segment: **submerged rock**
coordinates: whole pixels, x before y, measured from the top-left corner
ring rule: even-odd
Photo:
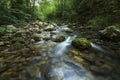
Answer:
[[[112,67],[106,64],[103,65],[99,67],[97,66],[91,66],[90,69],[92,71],[95,73],[100,74],[107,74],[111,73],[112,69]]]
[[[100,31],[101,37],[103,39],[109,39],[115,41],[120,41],[120,35],[119,37],[120,33],[120,26],[118,26],[112,25],[114,26],[109,26],[105,28],[105,29]]]
[[[72,45],[77,48],[81,50],[83,50],[91,48],[91,44],[90,43],[87,39],[83,38],[76,38],[72,41]]]
[[[65,37],[61,35],[57,35],[59,36],[54,36],[52,37],[52,41],[57,42],[61,42],[65,40]]]

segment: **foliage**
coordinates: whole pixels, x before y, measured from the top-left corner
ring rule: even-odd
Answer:
[[[109,18],[109,23],[111,23],[120,22],[119,18],[118,17],[120,16],[119,12],[120,14],[120,8],[119,10],[120,5],[118,5],[120,2],[117,0],[110,0],[112,1],[108,0],[78,0],[80,1],[76,0],[75,0],[74,4],[79,6],[76,8],[75,9],[76,13],[77,11],[78,19],[83,20],[81,21],[85,23],[92,19],[92,21],[94,17],[95,18],[94,21],[96,18],[96,16],[103,16],[104,18],[104,16],[108,18]]]
[[[108,24],[108,19],[105,17],[99,16],[98,16],[94,17],[94,18],[89,20],[88,23],[90,25],[98,27],[99,26],[108,26],[109,22]]]
[[[44,0],[44,2],[40,5],[38,9],[39,9],[39,18],[43,20],[49,18],[51,14],[54,14],[56,10],[55,2],[54,1],[50,1]]]
[[[84,0],[1,0],[0,3],[0,24],[18,23],[26,21],[34,20],[38,19],[43,20],[54,20],[58,19],[66,21],[73,21],[77,22],[77,21],[81,23],[81,24],[85,24],[88,23],[94,26],[99,26],[97,25],[103,26],[103,25],[105,26],[109,24],[109,23],[113,24],[120,23],[120,4],[119,0]]]
[[[0,33],[4,33],[5,32],[9,33],[13,32],[13,29],[9,27],[6,25],[1,25],[0,28]]]
[[[35,8],[33,5],[35,0],[30,0],[32,1],[28,0],[1,0],[0,3],[0,16],[1,14],[0,19],[0,25],[6,24],[17,23],[24,22],[25,21],[29,21],[30,18],[31,20],[35,18],[36,18],[35,15],[36,14],[34,10]],[[30,2],[33,1],[32,3]]]
[[[1,26],[0,27],[0,33],[4,32],[6,30],[5,27]]]

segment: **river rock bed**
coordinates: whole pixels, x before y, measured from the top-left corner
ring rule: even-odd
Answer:
[[[83,37],[81,36],[82,35],[87,35],[87,39],[95,43],[110,51],[111,52],[107,54],[101,53],[103,52],[98,53],[91,49],[82,51],[73,47],[70,47],[70,49],[68,49],[68,53],[66,55],[68,59],[72,60],[81,65],[87,70],[91,72],[96,78],[96,80],[119,80],[119,76],[118,75],[120,74],[119,65],[119,59],[120,53],[119,55],[120,50],[119,43],[114,43],[108,44],[111,42],[100,40],[98,34],[94,34],[97,33],[97,32],[88,27],[88,28],[81,27],[77,25],[73,24],[70,25],[70,28],[63,24],[58,26],[57,24],[50,22],[35,21],[35,22],[28,23],[21,27],[22,26],[17,26],[9,25],[7,26],[11,28],[11,31],[9,31],[3,34],[0,34],[0,76],[1,80],[37,80],[42,78],[40,77],[46,74],[49,68],[48,61],[49,63],[48,58],[47,52],[57,45],[58,44],[66,39],[69,35],[72,36],[76,34],[77,35],[78,33],[78,38],[79,37]],[[115,49],[114,50],[114,45],[117,48]],[[116,54],[114,57],[113,55],[116,53]],[[79,33],[79,31],[80,31],[82,32]],[[74,28],[74,29],[71,28],[75,27]],[[55,36],[56,36],[58,37],[54,37]],[[62,35],[62,39],[61,37]]]

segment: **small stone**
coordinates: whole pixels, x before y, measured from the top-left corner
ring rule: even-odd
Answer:
[[[32,37],[35,41],[40,41],[40,34],[33,34]]]
[[[52,41],[57,42],[61,42],[65,40],[65,37],[61,35],[57,35],[59,36],[54,36],[52,37]]]
[[[4,44],[4,42],[0,42],[0,46],[3,46]]]
[[[73,30],[72,30],[68,28],[67,27],[64,31],[67,33],[73,33]]]
[[[71,53],[74,55],[79,55],[78,50],[71,50]]]
[[[78,61],[77,62],[83,63],[84,61],[84,59],[79,56],[74,56],[74,59]]]
[[[52,25],[48,25],[44,30],[46,31],[50,31],[54,30],[54,26]]]

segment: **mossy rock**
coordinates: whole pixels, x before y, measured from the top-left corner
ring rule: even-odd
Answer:
[[[0,33],[4,32],[6,30],[5,27],[1,27],[0,25]]]
[[[0,28],[0,33],[4,32],[11,33],[15,30],[17,29],[12,25],[1,25]]]
[[[61,42],[65,40],[65,37],[61,35],[60,36],[56,36],[52,38],[52,41],[57,42]]]
[[[72,41],[72,45],[77,48],[81,50],[83,50],[91,48],[91,44],[87,39],[83,38],[76,38]]]
[[[100,35],[102,39],[110,40],[115,41],[120,41],[120,35],[119,37],[120,33],[120,26],[116,25],[112,25],[114,26],[109,26],[105,28],[105,29],[100,31]]]

